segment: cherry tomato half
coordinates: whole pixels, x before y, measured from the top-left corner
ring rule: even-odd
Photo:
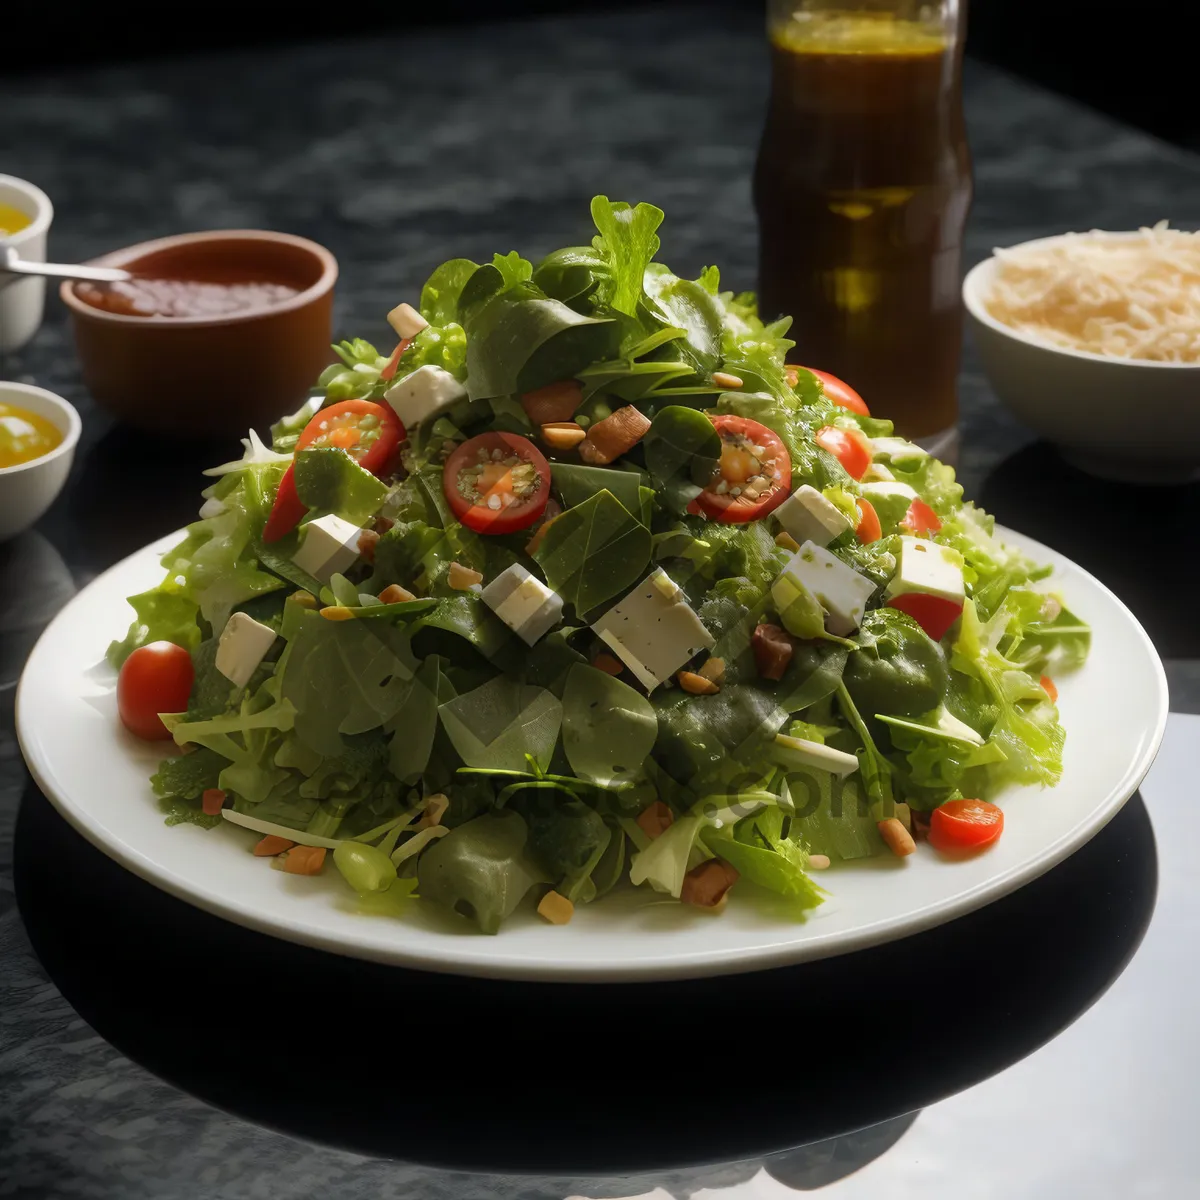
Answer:
[[[928,839],[935,849],[947,853],[958,853],[982,848],[995,842],[1003,832],[1004,818],[1002,810],[990,803],[975,799],[951,800],[933,810],[930,819]]]
[[[406,436],[403,424],[389,405],[358,399],[350,399],[317,411],[300,435],[295,449],[326,446],[343,449],[366,470],[378,475],[385,470],[395,451]],[[293,466],[289,465],[281,481],[271,513],[264,528],[263,541],[269,543],[279,540],[294,529],[307,511],[296,491]]]
[[[786,499],[791,489],[791,461],[783,441],[765,425],[749,419],[727,414],[710,416],[722,443],[718,477],[695,499],[689,508],[722,523],[743,523],[763,518]]]
[[[882,536],[882,526],[876,510],[869,500],[859,498],[857,502],[860,515],[860,519],[855,531],[856,536],[859,542],[864,544],[876,541]]]
[[[942,523],[933,509],[918,497],[912,501],[904,517],[900,523],[900,527],[907,532],[916,536],[931,535],[939,531],[942,527]]]
[[[117,686],[118,713],[122,722],[133,735],[149,740],[164,740],[172,737],[158,715],[186,711],[194,678],[194,667],[190,653],[182,647],[168,641],[157,641],[134,650],[120,669]]]
[[[868,407],[858,392],[837,377],[824,371],[808,367],[797,367],[789,364],[785,369],[789,385],[794,387],[797,379],[796,370],[807,370],[820,380],[825,397],[834,404],[864,416],[870,416]]]
[[[504,432],[488,432],[465,441],[449,457],[443,473],[443,491],[456,517],[469,528],[479,533],[503,534],[526,528],[536,522],[546,508],[551,480],[550,468],[546,459],[531,441],[518,435]]]
[[[963,603],[923,593],[906,593],[892,598],[887,602],[888,606],[909,614],[934,641],[940,641],[963,612]]]
[[[824,426],[814,435],[816,443],[837,459],[852,478],[860,481],[873,461],[873,450],[867,438],[860,431],[843,429],[832,426]]]

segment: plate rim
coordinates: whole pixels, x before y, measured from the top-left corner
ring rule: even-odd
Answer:
[[[418,971],[529,983],[626,983],[712,977],[803,965],[899,940],[958,919],[1008,895],[1054,868],[1097,834],[1136,792],[1160,751],[1169,713],[1169,691],[1162,660],[1138,618],[1110,588],[1067,556],[1034,539],[997,523],[996,536],[1015,541],[1024,552],[1066,562],[1113,607],[1142,645],[1154,677],[1154,719],[1137,755],[1086,818],[1036,854],[940,904],[930,904],[901,916],[877,919],[856,928],[801,941],[755,942],[736,948],[677,952],[668,959],[560,963],[515,951],[503,957],[473,957],[467,951],[472,939],[454,937],[446,942],[455,949],[437,957],[399,940],[385,948],[362,942],[347,942],[278,912],[261,913],[213,892],[198,892],[154,859],[119,838],[109,837],[101,822],[91,817],[86,806],[60,793],[50,782],[53,773],[25,726],[23,699],[38,656],[56,628],[70,620],[76,605],[83,607],[92,588],[136,559],[160,555],[183,535],[181,530],[164,535],[119,560],[89,581],[48,623],[29,654],[16,691],[14,724],[21,753],[34,782],[60,815],[93,846],[126,870],[176,899],[255,932],[337,955]]]

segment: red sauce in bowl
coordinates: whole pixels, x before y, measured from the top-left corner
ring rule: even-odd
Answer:
[[[135,278],[125,282],[106,284],[82,282],[75,285],[75,293],[80,300],[95,308],[121,315],[154,318],[217,318],[272,307],[297,295],[302,290],[285,283],[252,280],[236,281],[195,281],[171,279]]]

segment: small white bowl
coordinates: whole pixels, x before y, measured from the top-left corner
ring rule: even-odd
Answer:
[[[0,381],[0,401],[25,409],[43,417],[55,425],[63,435],[61,443],[47,454],[23,464],[0,468],[0,542],[12,537],[36,523],[61,492],[70,470],[82,427],[78,413],[66,400],[46,390],[21,383]]]
[[[9,352],[19,349],[33,337],[41,323],[44,309],[45,279],[33,277],[18,279],[0,274],[0,352]],[[0,174],[0,202],[17,209],[31,218],[29,225],[4,239],[7,244],[15,247],[22,258],[38,262],[46,262],[47,236],[54,214],[52,203],[43,191],[27,181],[12,176]]]
[[[986,308],[998,260],[992,256],[975,266],[964,279],[963,299],[984,369],[999,398],[1023,423],[1058,446],[1067,460],[1087,473],[1125,482],[1174,484],[1200,476],[1200,365],[1119,358],[1054,346],[1000,322]],[[1011,249],[1053,246],[1065,240],[1059,235],[1027,242]],[[1138,233],[1111,233],[1102,235],[1117,241],[1138,238]]]

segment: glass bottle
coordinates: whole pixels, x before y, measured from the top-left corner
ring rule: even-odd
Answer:
[[[765,317],[793,315],[794,361],[834,373],[860,392],[875,415],[893,419],[900,434],[936,444],[953,430],[957,417],[956,382],[961,342],[960,251],[972,187],[962,108],[961,79],[965,0],[919,3],[906,0],[769,0],[768,28],[772,49],[772,94],[757,161],[754,189],[760,228],[760,309]]]

